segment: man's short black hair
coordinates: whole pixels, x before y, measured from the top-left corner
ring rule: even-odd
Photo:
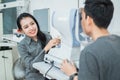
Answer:
[[[106,30],[109,25],[113,16],[114,7],[112,2],[110,1],[112,0],[86,0],[85,3],[85,9],[84,7],[86,15],[86,16],[90,16],[93,20],[96,25],[100,28],[105,28]]]

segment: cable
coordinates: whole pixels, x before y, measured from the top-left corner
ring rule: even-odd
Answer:
[[[44,77],[46,78],[43,80],[46,80],[47,73],[51,70],[54,65],[54,61],[49,62],[51,63],[51,67],[47,70]]]

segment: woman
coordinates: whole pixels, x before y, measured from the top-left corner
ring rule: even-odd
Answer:
[[[20,54],[21,58],[24,63],[26,68],[25,75],[25,80],[44,80],[44,79],[43,75],[38,72],[40,71],[38,71],[32,67],[32,65],[33,63],[43,61],[44,57],[44,56],[49,50],[51,48],[55,46],[60,43],[60,40],[56,38],[55,39],[51,39],[50,35],[45,34],[41,31],[40,30],[38,23],[34,17],[28,13],[23,13],[19,15],[17,19],[17,24],[19,31],[25,34],[26,35],[24,39],[18,44],[18,50]]]

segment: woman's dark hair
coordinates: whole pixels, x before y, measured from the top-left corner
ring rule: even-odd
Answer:
[[[46,36],[45,35],[40,29],[39,25],[37,21],[31,14],[27,13],[23,13],[19,15],[17,19],[17,25],[19,30],[23,30],[22,29],[20,22],[23,18],[28,17],[32,18],[35,22],[37,25],[38,31],[37,36],[40,41],[42,45],[42,48],[46,47],[45,46],[46,40]]]
[[[86,15],[86,16],[90,16],[98,27],[101,28],[106,28],[104,29],[108,28],[109,25],[113,16],[114,7],[112,1],[110,0],[86,0],[85,3],[85,9],[84,7]]]

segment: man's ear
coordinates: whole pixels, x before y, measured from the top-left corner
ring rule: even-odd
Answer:
[[[89,16],[87,16],[87,22],[88,30],[91,30],[93,26],[93,19]]]
[[[91,26],[93,22],[93,19],[89,16],[87,16],[87,22],[89,26]]]

